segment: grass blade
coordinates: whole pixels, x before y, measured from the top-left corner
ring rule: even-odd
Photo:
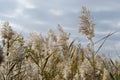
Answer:
[[[9,70],[7,75],[9,75],[13,69],[15,67],[16,63],[14,63]]]
[[[108,38],[109,37],[115,33],[117,32],[112,32],[114,33],[110,33],[106,36],[95,43],[95,44],[101,41],[102,40],[104,40],[95,53],[95,56],[97,54],[104,44],[105,42]]]

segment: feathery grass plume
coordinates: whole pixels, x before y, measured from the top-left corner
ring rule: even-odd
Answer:
[[[68,40],[70,35],[65,32],[60,24],[59,23],[57,29],[58,27],[58,29],[57,42],[61,44],[59,45],[63,45],[66,44],[67,40]]]
[[[51,40],[56,42],[57,40],[56,36],[52,30],[50,28],[47,33],[49,39],[50,37],[51,39]]]
[[[104,68],[103,76],[103,80],[110,80],[109,70],[108,72],[108,70]]]
[[[5,60],[1,66],[2,69],[1,70],[3,75],[1,78],[2,80],[2,77],[6,80],[13,79],[13,75],[15,80],[16,77],[15,76],[17,73],[18,75],[22,73],[21,71],[21,67],[23,66],[19,66],[17,65],[21,65],[21,64],[25,57],[24,48],[23,46],[24,42],[22,35],[19,34],[12,30],[12,29],[8,22],[5,22],[2,27],[1,32],[2,35],[1,35],[4,42],[3,48],[4,56],[5,56]],[[7,52],[7,55],[4,54],[6,54]],[[21,74],[20,76],[22,76]]]
[[[81,14],[80,19],[81,22],[79,26],[79,32],[80,32],[85,35],[90,42],[90,46],[91,50],[90,53],[93,55],[92,53],[94,53],[94,43],[92,39],[94,36],[94,25],[95,25],[93,21],[89,10],[86,9],[86,7],[82,7],[82,11],[81,9],[82,16]]]
[[[37,33],[33,32],[34,33],[30,33],[30,37],[31,41],[30,39],[29,44],[31,44],[31,49],[35,51],[36,53],[40,53],[44,47],[43,43],[44,45],[44,40],[42,34],[41,33]]]
[[[94,25],[95,25],[91,17],[90,11],[85,8],[87,7],[82,7],[82,12],[81,10],[82,16],[80,16],[81,24],[80,22],[79,28],[79,32],[82,32],[90,41],[94,36]]]
[[[116,75],[116,79],[120,79],[120,62],[116,60],[114,63],[115,67],[113,74]]]
[[[12,29],[10,25],[9,26],[9,22],[4,22],[2,25],[1,31],[1,35],[3,43],[3,46],[6,46],[6,55],[9,55],[9,46],[10,48],[9,40],[12,39],[12,38],[15,33]]]
[[[93,21],[89,10],[86,9],[86,7],[82,7],[81,13],[83,14],[80,16],[80,22],[81,20],[79,27],[79,32],[80,32],[86,36],[89,41],[88,45],[89,47],[90,48],[86,49],[90,51],[86,53],[90,53],[90,54],[93,58],[93,63],[94,61],[94,44],[93,40],[94,34],[94,25],[95,25]]]
[[[4,22],[2,26],[1,31],[2,38],[7,39],[11,39],[14,34],[14,32],[9,24],[9,22]]]
[[[59,46],[60,44],[61,50],[63,53],[65,59],[66,59],[68,58],[65,58],[69,56],[69,52],[68,51],[69,47],[68,42],[70,34],[69,34],[63,30],[62,26],[61,26],[59,23],[57,28],[58,28],[57,42]]]
[[[79,69],[82,80],[85,80],[92,79],[93,71],[93,67],[91,65],[90,61],[87,59],[85,59],[82,63]]]

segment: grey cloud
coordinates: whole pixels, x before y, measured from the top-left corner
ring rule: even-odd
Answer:
[[[17,6],[18,8],[17,2],[16,4],[16,0],[6,0],[8,1],[4,0],[0,0],[0,13],[9,14],[13,12],[16,8]]]

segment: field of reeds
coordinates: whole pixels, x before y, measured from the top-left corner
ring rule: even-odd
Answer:
[[[0,49],[0,80],[120,80],[120,62],[118,61],[114,61],[111,59],[106,58],[104,55],[101,55],[97,52],[100,50],[106,39],[114,33],[109,34],[98,41],[103,41],[103,43],[99,46],[97,50],[95,50],[94,45],[95,47],[95,42],[93,41],[94,33],[94,29],[95,25],[90,13],[91,12],[84,7],[83,7],[81,11],[80,22],[78,31],[87,38],[88,42],[87,43],[89,44],[85,45],[81,45],[81,43],[75,43],[77,39],[73,39],[72,41],[69,40],[70,36],[70,34],[64,31],[64,29],[60,26],[62,25],[58,25],[58,33],[56,33],[50,29],[44,37],[41,33],[30,33],[30,35],[28,39],[24,39],[22,35],[18,33],[13,30],[8,22],[3,23],[1,30],[1,37],[2,43]]]

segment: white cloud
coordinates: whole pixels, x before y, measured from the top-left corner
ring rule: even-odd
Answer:
[[[24,33],[22,32],[26,33],[29,33],[29,29],[24,27],[24,26],[17,24],[13,22],[10,22],[10,26],[16,31]]]
[[[110,24],[111,25],[112,24],[113,26],[113,20],[102,20],[98,22],[101,24]]]
[[[41,20],[33,22],[36,24],[42,25],[46,24],[46,22]]]
[[[70,30],[73,31],[77,31],[77,29],[76,28],[64,26],[64,29],[70,31]]]
[[[18,0],[18,3],[22,4],[20,5],[26,8],[32,9],[36,8],[35,5],[30,2],[30,0]]]
[[[96,30],[95,35],[107,35],[112,31],[97,31]]]
[[[100,24],[108,25],[110,30],[112,31],[113,30],[111,30],[112,28],[115,32],[115,30],[118,31],[117,29],[119,29],[120,27],[120,21],[116,20],[111,20],[113,19],[109,20],[102,20],[98,21],[99,24],[102,25]],[[110,28],[111,28],[111,29],[110,29]]]
[[[21,8],[16,8],[13,13],[9,14],[9,16],[7,17],[15,18],[21,15],[23,15],[23,9]]]
[[[63,16],[64,15],[64,11],[62,10],[50,9],[50,11],[49,9],[50,13],[56,16]]]
[[[118,21],[116,25],[118,27],[120,27],[120,21]]]
[[[94,12],[98,12],[109,11],[113,11],[117,8],[114,7],[110,7],[112,6],[109,7],[103,6],[96,6],[98,7],[93,7],[92,10]]]
[[[99,24],[104,24],[109,26],[109,25],[113,27],[117,27],[116,23],[117,24],[118,23],[114,20],[104,20],[106,19],[98,21]]]
[[[0,13],[0,14],[2,17],[3,18],[14,18],[14,15],[6,14]]]

